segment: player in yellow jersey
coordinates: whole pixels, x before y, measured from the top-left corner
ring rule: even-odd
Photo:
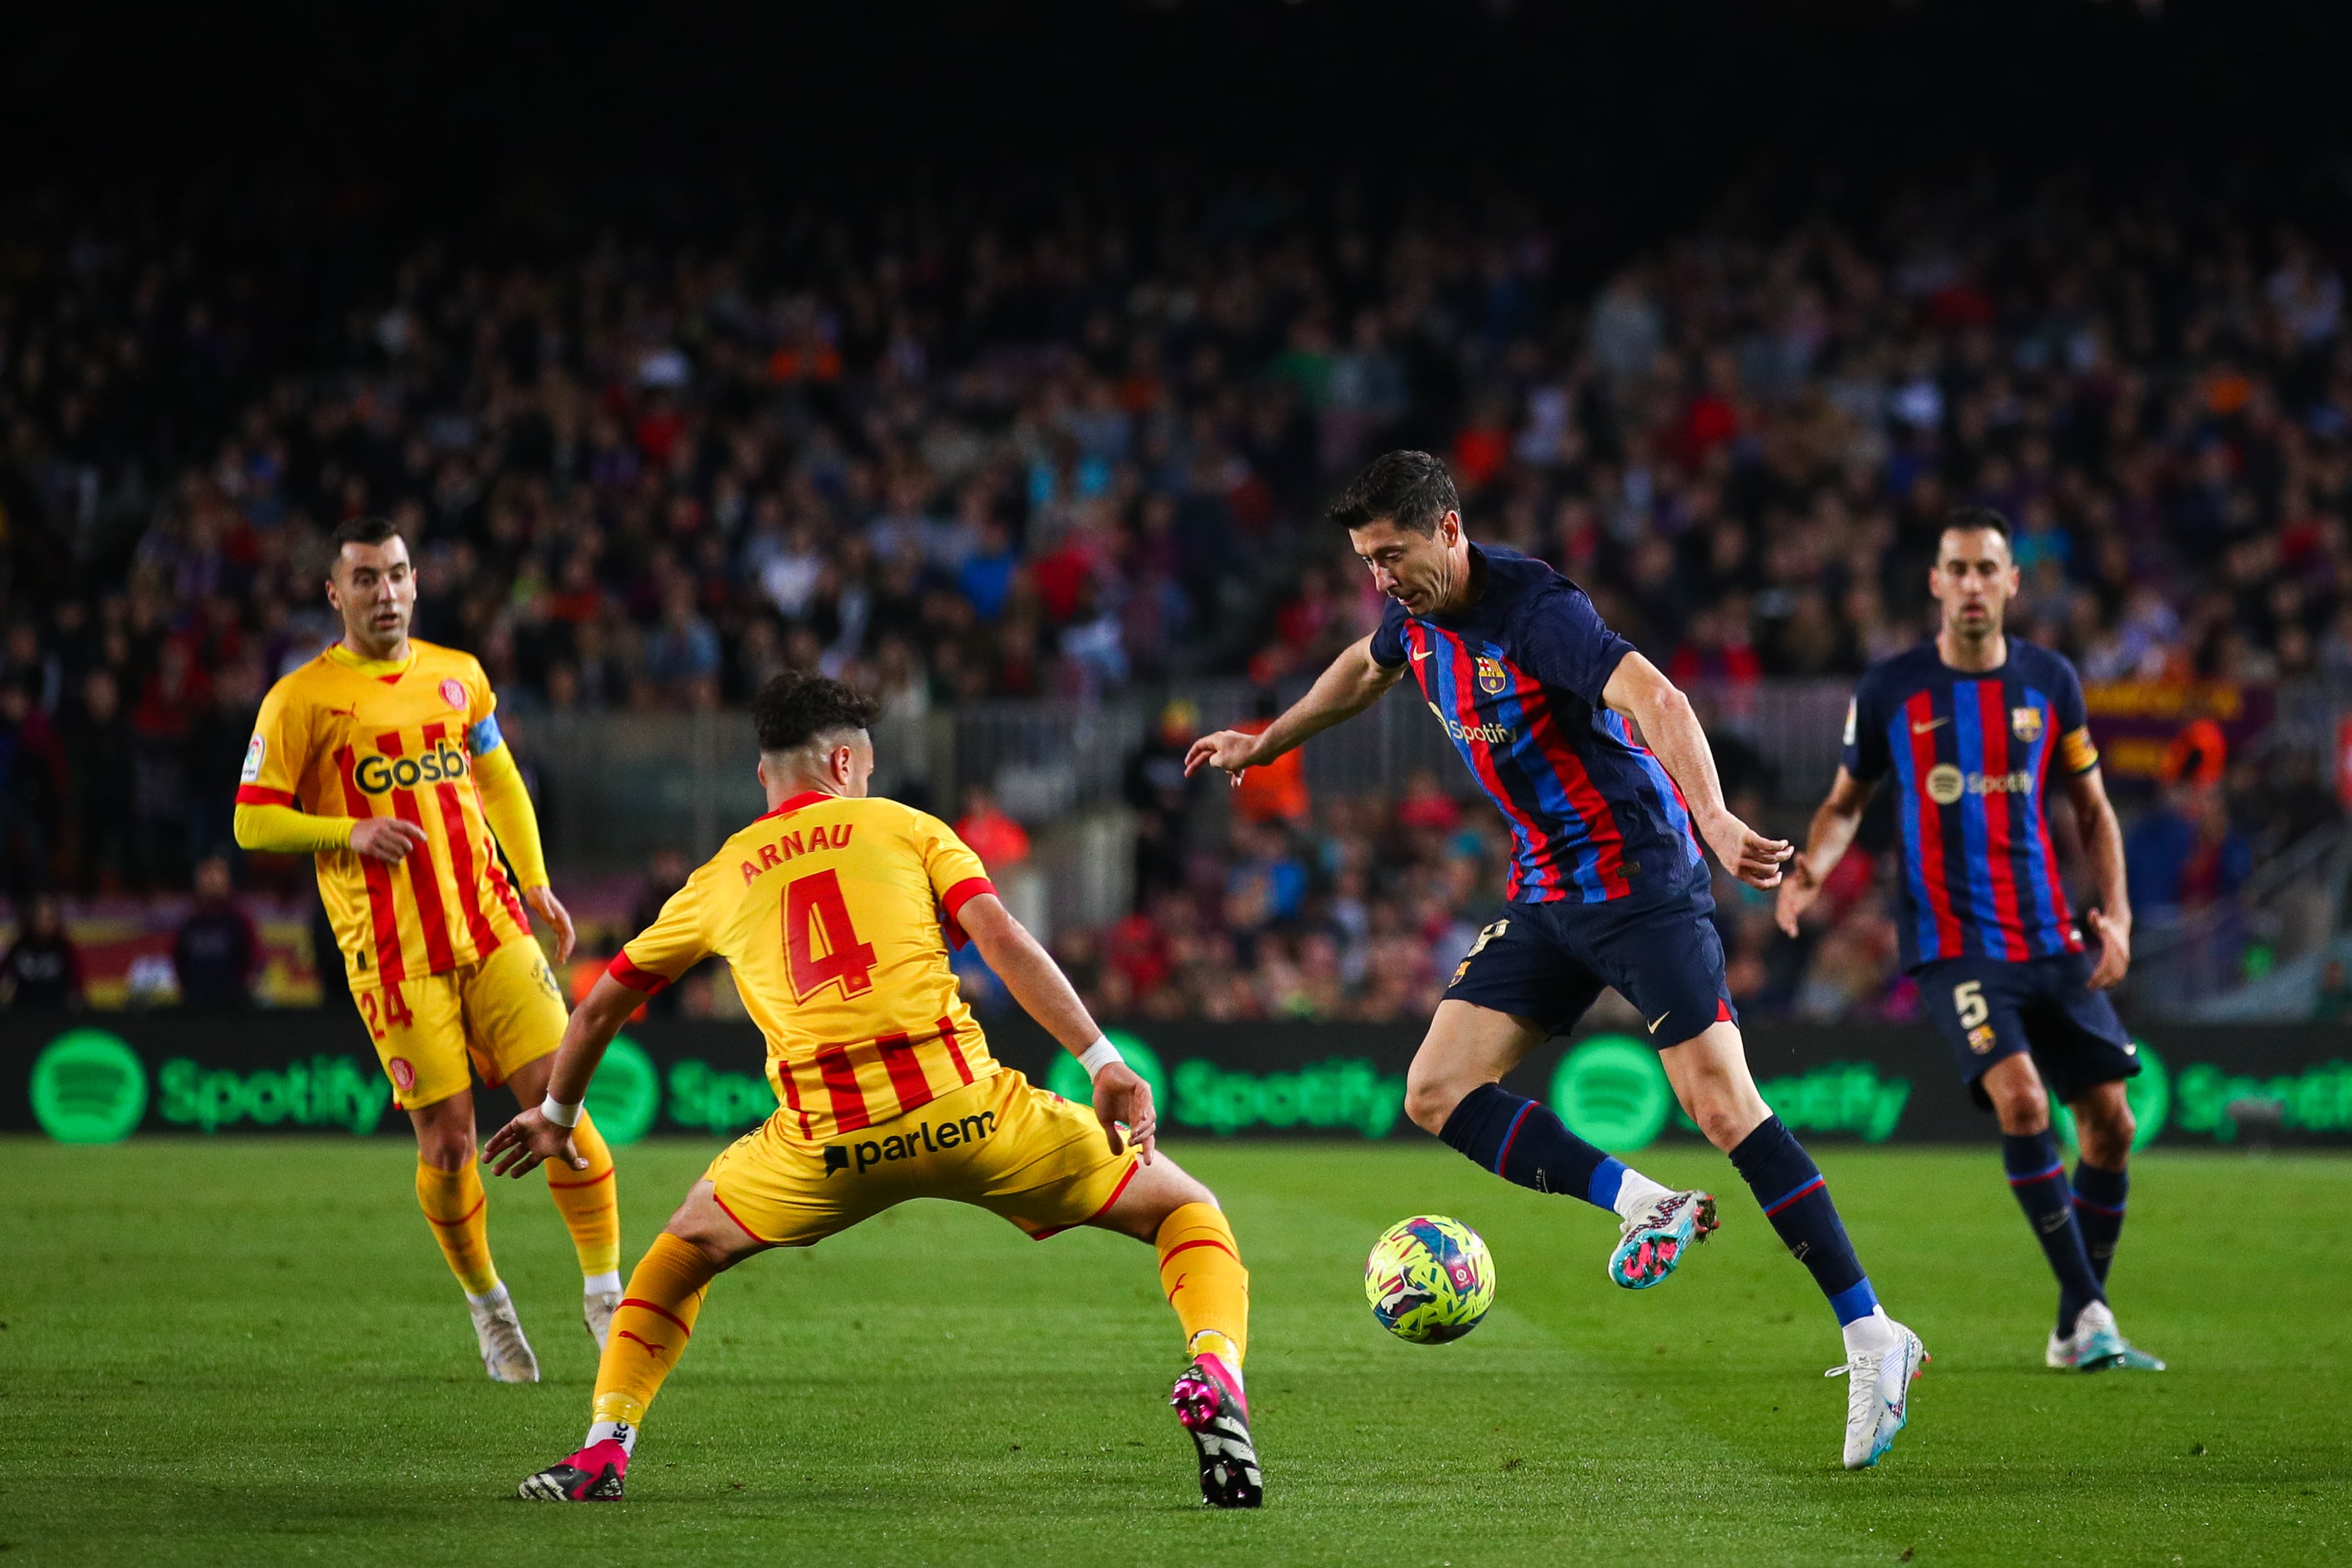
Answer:
[[[405,545],[387,521],[364,519],[341,528],[326,593],[344,621],[343,639],[278,681],[265,698],[243,768],[234,827],[245,849],[315,854],[319,885],[347,967],[353,999],[418,1140],[417,1198],[467,1300],[488,1375],[501,1382],[536,1382],[538,1364],[489,1256],[484,1186],[476,1163],[471,1070],[531,1105],[541,1100],[567,1011],[530,928],[524,900],[553,928],[561,963],[573,946],[572,922],[550,886],[530,800],[495,717],[496,696],[474,657],[409,637],[416,588]],[[549,1167],[549,1188],[572,1236],[584,1278],[583,1316],[601,1349],[619,1300],[617,1186],[608,1149],[583,1116],[567,1165]],[[522,886],[521,898],[497,860],[501,847]]]
[[[745,1257],[775,1246],[809,1246],[911,1197],[936,1197],[982,1207],[1038,1239],[1087,1224],[1151,1242],[1191,1358],[1171,1397],[1197,1449],[1202,1495],[1217,1507],[1257,1507],[1262,1490],[1243,1390],[1248,1284],[1232,1232],[1209,1189],[1156,1152],[1151,1091],[1118,1056],[1053,960],[1000,903],[979,859],[937,818],[867,795],[874,704],[839,682],[787,674],[769,683],[753,705],[769,813],[733,835],[623,952],[573,1015],[541,1105],[492,1135],[483,1155],[506,1176],[570,1156],[581,1100],[610,1039],[643,998],[709,953],[728,959],[748,1010],[765,1034],[778,1111],[714,1160],[633,1273],[601,1363],[584,1448],[520,1484],[523,1498],[576,1501],[617,1500],[645,1411],[686,1345],[712,1278]],[[1091,1110],[1041,1091],[994,1061],[958,991],[948,947],[968,936],[1022,1006],[1087,1066],[1094,1080]]]

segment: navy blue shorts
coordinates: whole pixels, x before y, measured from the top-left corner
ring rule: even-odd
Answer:
[[[2044,1082],[2062,1103],[2070,1103],[2097,1084],[2135,1076],[2141,1071],[2136,1050],[2107,996],[2086,986],[2094,966],[2088,955],[2074,952],[2021,961],[1967,956],[1928,963],[1915,973],[1923,1008],[1951,1044],[1955,1063],[1979,1108],[1991,1108],[1979,1081],[1993,1062],[2029,1051]]]
[[[1551,1035],[1569,1030],[1606,988],[1613,987],[1640,1011],[1654,1044],[1664,1049],[1693,1039],[1717,1021],[1737,1020],[1726,984],[1724,948],[1707,913],[1713,903],[1703,894],[1633,909],[1621,907],[1626,902],[1513,904],[1484,931],[1452,978],[1443,999],[1461,1000],[1529,1020]]]

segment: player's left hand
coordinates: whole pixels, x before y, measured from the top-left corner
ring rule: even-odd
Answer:
[[[1759,889],[1771,889],[1780,884],[1782,865],[1794,854],[1794,848],[1789,841],[1765,838],[1727,810],[1711,821],[1702,824],[1702,834],[1725,867],[1742,882]]]
[[[525,898],[556,935],[555,960],[558,964],[568,962],[576,944],[574,925],[565,907],[548,885],[525,889]]]
[[[2092,908],[2086,912],[2085,920],[2102,946],[2099,959],[2087,983],[2090,989],[2098,990],[2111,988],[2124,978],[2130,964],[2130,923],[2127,916],[2110,915],[2105,910]]]
[[[586,1169],[587,1162],[574,1148],[570,1130],[549,1122],[537,1107],[523,1111],[491,1136],[481,1152],[482,1162],[492,1166],[495,1175],[521,1177],[548,1159],[560,1159],[574,1169]]]
[[[1138,1073],[1121,1062],[1106,1065],[1094,1078],[1092,1101],[1095,1113],[1106,1133],[1112,1155],[1119,1154],[1126,1145],[1132,1145],[1144,1166],[1152,1163],[1156,1136],[1156,1117],[1150,1087]],[[1123,1144],[1121,1129],[1122,1123],[1126,1131]]]

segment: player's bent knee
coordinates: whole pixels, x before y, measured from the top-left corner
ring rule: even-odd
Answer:
[[[1440,1134],[1455,1109],[1475,1086],[1435,1077],[1413,1077],[1409,1075],[1404,1107],[1406,1114],[1417,1125],[1433,1135]]]

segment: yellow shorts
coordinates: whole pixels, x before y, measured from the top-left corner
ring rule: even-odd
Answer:
[[[801,1139],[781,1111],[722,1152],[706,1172],[722,1208],[754,1239],[780,1245],[809,1246],[912,1197],[938,1197],[973,1205],[1005,1218],[1037,1240],[1096,1218],[1114,1203],[1138,1166],[1131,1150],[1114,1155],[1091,1110],[1032,1086],[1019,1071],[1004,1069],[891,1120],[824,1143]]]
[[[354,988],[353,998],[394,1090],[394,1103],[405,1111],[435,1103],[470,1088],[469,1064],[489,1086],[500,1086],[516,1069],[558,1048],[569,1013],[537,943],[511,938],[478,963],[434,975]]]

